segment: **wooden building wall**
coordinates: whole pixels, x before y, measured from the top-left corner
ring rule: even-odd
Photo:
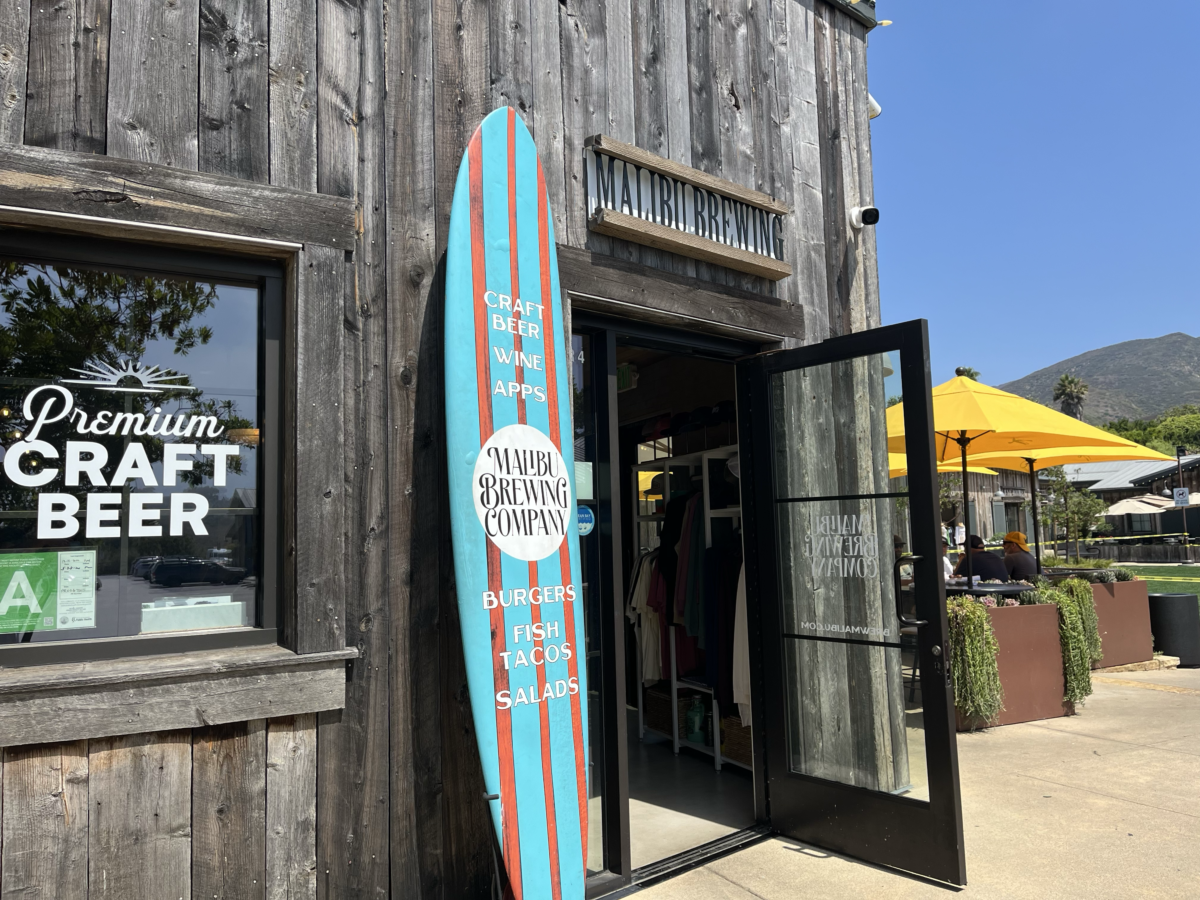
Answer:
[[[493,856],[458,635],[448,530],[441,409],[441,284],[449,209],[460,156],[477,122],[496,105],[512,104],[529,125],[544,161],[559,246],[577,251],[564,266],[564,287],[661,275],[669,297],[714,296],[713,316],[755,313],[792,315],[794,340],[810,341],[879,324],[873,232],[848,228],[847,209],[872,202],[864,25],[822,0],[70,0],[54,4],[0,0],[0,148],[18,149],[23,174],[0,185],[0,200],[136,221],[155,213],[136,199],[137,172],[179,170],[178,190],[203,205],[213,175],[240,179],[249,190],[221,210],[272,233],[256,183],[347,198],[354,203],[357,237],[353,249],[307,243],[296,264],[303,371],[341,383],[323,391],[344,397],[341,433],[298,436],[310,445],[294,520],[320,544],[294,562],[299,614],[323,624],[301,653],[343,643],[361,652],[349,669],[345,710],[320,714],[314,728],[266,723],[5,751],[0,895],[139,898],[231,896],[460,898],[488,896]],[[779,197],[793,206],[786,253],[797,274],[778,285],[586,231],[581,141],[601,132]],[[316,809],[312,852],[281,844]],[[110,178],[96,158],[151,164]]]

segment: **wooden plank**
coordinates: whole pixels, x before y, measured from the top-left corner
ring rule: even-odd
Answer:
[[[633,139],[629,139],[629,146],[649,158],[667,161],[671,154],[668,138],[668,93],[677,92],[669,82],[665,63],[666,39],[661,0],[632,0],[632,48],[637,74],[634,84],[635,115],[636,125]],[[632,258],[652,267],[678,271],[670,253],[648,246],[639,248]],[[604,145],[602,136],[600,141],[592,144]],[[628,237],[618,233],[617,237]],[[688,156],[690,160],[690,139]]]
[[[314,663],[223,675],[190,675],[179,679],[102,686],[65,688],[56,685],[7,694],[0,707],[0,745],[7,746],[129,734],[158,730],[199,727],[280,715],[288,715],[342,708],[345,694],[345,657],[320,658]]]
[[[356,656],[356,650],[344,649],[318,655],[299,656],[281,647],[266,645],[198,653],[179,653],[65,664],[0,669],[0,698],[6,699],[33,692],[62,693],[119,685],[131,687],[159,684],[218,675],[266,672],[289,669],[311,669],[325,665],[337,665]]]
[[[346,684],[346,706],[335,725],[324,716],[317,764],[318,807],[322,812],[317,826],[318,896],[331,898],[387,896],[389,888],[389,682],[387,566],[387,457],[388,453],[386,339],[388,325],[386,299],[385,144],[384,3],[380,0],[364,0],[358,5],[357,42],[362,57],[356,60],[356,142],[352,173],[361,231],[352,266],[348,263],[340,313],[346,346],[328,362],[344,387],[345,412],[340,423],[347,453],[339,462],[344,497],[352,512],[344,518],[345,626],[341,640],[360,651]],[[327,177],[328,156],[320,156],[319,180]]]
[[[107,116],[107,153],[111,156],[193,170],[197,168],[198,124],[198,64],[199,0],[112,0],[108,111]]]
[[[544,14],[532,16],[531,31],[531,74],[533,95],[532,116],[526,119],[535,140],[542,160],[551,217],[556,234],[565,233],[565,168],[558,162],[564,159],[566,138],[563,125],[563,106],[559,15]]]
[[[590,233],[587,227],[587,196],[583,166],[583,148],[568,143],[582,136],[604,133],[608,126],[607,52],[605,6],[590,0],[567,0],[559,6],[562,62],[561,66],[564,115],[564,133],[568,140],[565,156],[565,228],[556,234],[558,241],[573,247],[586,247],[610,254],[614,251],[611,238]]]
[[[874,236],[870,227],[856,231],[849,226],[849,208],[869,204],[871,195],[869,133],[866,92],[865,29],[858,21],[830,6],[818,7],[815,18],[815,44],[816,94],[821,141],[820,148],[829,330],[830,335],[861,330],[879,322]]]
[[[549,208],[555,234],[565,234],[565,168],[560,162],[567,154],[563,122],[563,105],[559,15],[541,13],[532,17],[531,36],[531,74],[533,94],[532,116],[525,118],[537,144],[549,199]],[[572,135],[570,153],[577,153],[578,136]]]
[[[26,98],[28,47],[30,35],[30,0],[0,0],[0,144],[22,144],[26,112]]]
[[[198,898],[215,898],[222,900],[263,897],[265,892],[266,786],[266,720],[259,719],[198,729],[192,733],[192,892]]]
[[[634,18],[636,6],[629,0],[604,0],[604,34],[605,44],[607,120],[606,133],[619,140],[635,142],[637,131],[637,117],[635,93],[635,25]]]
[[[265,883],[267,900],[316,900],[316,796],[317,748],[316,717],[311,715],[271,719],[267,722]]]
[[[320,192],[345,197],[354,197],[357,166],[356,132],[360,69],[360,0],[317,0],[317,188]]]
[[[236,235],[320,244],[344,250],[355,247],[353,205],[342,198],[326,197],[295,190],[108,157],[76,154],[43,148],[0,146],[0,204],[107,218],[143,224],[159,224]]]
[[[864,207],[874,205],[873,192],[873,168],[871,152],[866,30],[851,17],[849,71],[852,89],[848,94],[852,104],[851,124],[852,150],[856,163],[856,180],[857,206]],[[862,291],[866,328],[877,327],[882,324],[880,305],[875,226],[866,226],[858,232],[860,286]]]
[[[162,900],[166,898],[190,900],[191,838],[191,736],[186,730],[108,738],[89,743],[89,900]]]
[[[404,33],[390,39],[387,69],[389,122],[404,118],[410,127],[387,130],[387,169],[391,174],[386,213],[393,240],[387,242],[386,318],[390,325],[387,352],[389,434],[386,476],[388,485],[384,521],[389,566],[387,581],[389,641],[390,825],[391,884],[393,897],[436,897],[442,882],[442,797],[438,638],[438,602],[444,586],[437,580],[438,566],[422,540],[430,531],[437,532],[441,495],[418,464],[419,457],[441,466],[445,430],[435,418],[417,419],[417,401],[436,407],[441,391],[441,309],[432,293],[439,291],[443,274],[438,270],[435,203],[433,3],[429,0],[399,0],[394,14],[407,23]],[[438,108],[439,121],[448,124],[449,110]],[[438,165],[448,165],[448,155],[437,155]],[[535,93],[534,118],[538,118],[540,103]],[[432,508],[426,498],[435,493]]]
[[[690,93],[682,89],[688,79],[688,41],[686,9],[686,0],[659,0],[661,21],[663,49],[662,68],[669,88],[665,95],[665,122],[667,138],[668,158],[686,166],[692,165]]]
[[[441,362],[444,271],[425,268],[430,254],[445,246],[450,207],[459,164],[469,138],[487,111],[490,43],[486,5],[478,0],[434,0],[432,6],[433,128],[396,143],[395,157],[431,133],[435,160],[433,187],[436,243],[427,242],[428,221],[422,208],[412,209],[405,252],[420,275],[388,301],[397,312],[412,310],[399,325],[402,343],[395,349],[393,367],[401,367],[401,387],[392,391],[392,423],[409,430],[412,458],[393,469],[393,496],[407,495],[405,503],[392,508],[393,552],[398,561],[407,550],[407,575],[393,562],[393,647],[408,658],[393,680],[393,703],[405,689],[409,691],[415,812],[422,830],[417,842],[421,896],[490,897],[492,866],[490,817],[483,799],[482,776],[465,689],[448,534]],[[406,273],[400,269],[391,283],[396,286]],[[397,735],[406,723],[397,720],[392,732]],[[410,503],[413,516],[406,521],[403,509]],[[555,15],[541,3],[541,17]],[[417,198],[429,185],[419,180]],[[395,778],[402,778],[404,770],[394,768]],[[547,169],[559,161],[543,160]]]
[[[716,76],[714,46],[715,12],[712,0],[697,0],[686,4],[685,14],[688,39],[688,80],[691,147],[691,165],[710,175],[718,176],[722,174],[718,113],[718,98],[722,93]],[[735,276],[721,268],[697,261],[695,274],[701,279],[723,285],[729,283]]]
[[[606,132],[622,140],[637,141],[637,120],[636,110],[634,65],[634,9],[631,0],[606,0],[603,4],[603,37],[604,41]],[[658,255],[658,251],[621,240],[612,240],[611,253],[620,258],[645,262],[646,255]],[[589,241],[601,241],[594,233],[589,236]]]
[[[815,65],[816,42],[814,0],[782,0],[784,29],[777,39],[785,56],[786,89],[781,83],[779,96],[787,103],[784,133],[784,148],[791,166],[791,197],[794,210],[786,220],[788,257],[796,270],[789,301],[805,306],[809,340],[822,340],[829,335],[823,208],[822,174]]]
[[[532,68],[532,25],[533,11],[529,0],[492,0],[488,3],[490,38],[489,44],[491,75],[491,108],[506,106],[514,108],[520,116],[528,122],[533,101]]]
[[[775,298],[727,288],[717,288],[711,283],[560,245],[558,254],[562,289],[572,293],[572,306],[581,309],[590,309],[639,320],[684,327],[701,332],[724,335],[771,344],[786,339],[802,340],[804,336],[803,310],[787,306]]]
[[[10,749],[4,753],[3,782],[3,856],[0,867],[3,873],[2,900],[84,900],[88,894],[88,746],[86,742]]]
[[[792,268],[788,263],[760,254],[723,244],[664,225],[609,209],[600,209],[589,222],[592,229],[601,233],[630,240],[772,280],[778,280],[792,275]]]
[[[73,149],[75,69],[76,3],[29,4],[28,63],[26,94],[26,119],[24,141],[30,145]]]
[[[343,293],[345,289],[344,254],[334,248],[307,246],[302,256],[296,335],[297,430],[295,495],[297,531],[295,556],[297,622],[296,653],[305,654],[344,647],[345,589],[345,519],[342,355],[343,351]]]
[[[29,61],[24,142],[28,145],[103,154],[105,147],[110,10],[110,0],[72,0],[57,4],[31,4]]]
[[[199,107],[199,170],[257,182],[267,182],[269,174],[268,34],[268,0],[200,0]]]
[[[791,211],[786,204],[761,192],[745,186],[654,154],[635,146],[623,143],[605,135],[595,135],[585,140],[585,144],[612,156],[670,176],[675,179],[709,189],[727,196],[781,215]]]
[[[270,9],[269,66],[270,142],[270,183],[307,191],[316,191],[317,172],[316,0],[269,0]]]

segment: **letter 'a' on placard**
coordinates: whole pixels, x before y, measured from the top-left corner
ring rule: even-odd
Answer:
[[[532,137],[514,109],[504,107],[489,114],[471,138],[458,172],[451,213],[446,265],[445,392],[451,521],[462,636],[473,714],[488,799],[512,893],[519,900],[584,900],[588,835],[586,671],[568,354],[552,223],[544,177]]]

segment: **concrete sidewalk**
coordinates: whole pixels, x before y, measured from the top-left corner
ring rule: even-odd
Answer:
[[[1091,900],[1200,897],[1200,669],[1095,675],[1094,693],[1077,716],[959,735],[968,882],[962,894],[983,898],[1087,898]],[[944,898],[958,891],[850,860],[789,841],[775,838],[638,893],[638,900],[791,900],[795,898]]]

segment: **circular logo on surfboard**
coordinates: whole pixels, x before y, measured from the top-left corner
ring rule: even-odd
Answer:
[[[472,484],[475,510],[487,536],[501,551],[520,560],[537,561],[554,553],[565,538],[570,522],[571,494],[565,461],[551,440],[541,431],[528,425],[514,424],[499,429],[485,443],[476,461]]]

